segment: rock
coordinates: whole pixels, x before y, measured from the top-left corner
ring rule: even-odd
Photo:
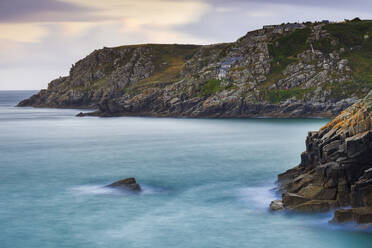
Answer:
[[[275,201],[271,201],[270,205],[270,209],[271,211],[275,211],[284,210],[284,206],[281,200],[273,200]]]
[[[290,207],[288,208],[290,209],[297,212],[326,212],[330,210],[335,207],[336,207],[336,201],[322,200],[311,200],[304,203]]]
[[[303,196],[293,193],[285,192],[287,193],[283,193],[282,197],[283,205],[286,207],[291,207],[296,206],[300,204],[304,203],[311,200]]]
[[[84,117],[86,115],[82,112],[81,112],[77,114],[76,117]]]
[[[300,190],[298,193],[300,195],[304,197],[304,198],[311,199],[315,199],[318,194],[320,194],[323,188],[321,185],[318,185],[310,184]]]
[[[328,211],[339,206],[351,206],[351,209],[340,209],[335,211],[334,222],[342,223],[352,220],[359,224],[372,223],[372,90],[366,97],[348,108],[318,131],[308,133],[306,140],[306,151],[301,154],[301,164],[278,175],[279,189],[283,192],[282,199],[284,207],[299,212],[319,212]]]
[[[353,209],[353,219],[354,219],[356,223],[361,224],[372,223],[372,207],[360,207],[362,208],[357,208]]]
[[[141,190],[141,188],[139,184],[138,185],[135,178],[128,178],[126,179],[120,180],[115,182],[111,184],[106,186],[106,187],[117,188],[123,189],[135,192],[140,192]]]
[[[343,223],[353,221],[353,213],[352,209],[337,209],[336,211],[335,209],[333,220],[332,218],[331,222],[338,223]]]
[[[368,224],[372,223],[372,207],[362,207],[358,208],[344,209],[339,209],[335,210],[334,217],[331,222],[339,223],[343,223],[353,221],[357,223],[358,224]]]

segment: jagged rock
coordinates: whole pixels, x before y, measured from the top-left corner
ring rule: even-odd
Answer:
[[[282,197],[284,207],[298,212],[316,212],[327,211],[338,206],[351,206],[351,209],[335,211],[334,222],[344,222],[352,220],[358,223],[369,223],[372,219],[372,121],[372,90],[366,97],[348,108],[317,132],[309,132],[306,141],[306,151],[301,154],[301,164],[283,173],[278,176],[279,189],[283,192]]]
[[[283,204],[281,200],[275,200],[271,202],[270,205],[270,209],[271,211],[275,211],[284,210],[284,208]]]
[[[106,186],[106,187],[117,188],[131,191],[136,192],[140,192],[141,190],[141,188],[139,184],[138,185],[135,178],[128,178],[126,179],[120,180],[115,182],[111,184]]]

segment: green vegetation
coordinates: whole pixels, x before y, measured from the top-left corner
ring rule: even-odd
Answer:
[[[221,86],[221,80],[215,79],[211,79],[207,81],[206,82],[200,89],[200,96],[205,97],[215,94],[218,92],[223,90],[223,88]]]
[[[367,43],[366,43],[358,50],[351,53],[346,54],[346,56],[349,61],[352,68],[353,74],[353,76],[359,88],[359,89],[363,87],[367,88],[372,89],[372,43],[371,41]]]
[[[306,49],[307,44],[306,42],[311,33],[311,28],[305,28],[303,29],[298,29],[273,41],[273,42],[269,44],[269,52],[271,57],[273,58],[272,63],[272,69],[273,73],[278,72],[284,70],[286,66],[298,60],[295,56]]]
[[[270,102],[271,103],[276,104],[284,100],[294,97],[296,97],[296,99],[303,99],[305,94],[310,92],[314,90],[312,89],[306,89],[294,88],[290,88],[292,89],[284,90],[280,89],[276,90],[269,90],[266,96],[266,100]]]
[[[302,29],[298,29],[290,33],[280,37],[276,39],[268,45],[269,53],[272,59],[271,64],[271,70],[267,77],[266,82],[262,85],[262,89],[265,90],[271,85],[284,77],[282,73],[283,71],[288,65],[298,61],[296,54],[300,53],[306,49],[308,45],[307,40],[311,34],[311,29],[309,27]]]
[[[332,44],[332,42],[330,38],[322,38],[324,39],[317,40],[313,43],[313,47],[315,50],[319,50],[323,53],[328,54],[335,50],[335,48]]]
[[[372,34],[372,20],[356,21],[355,20],[349,22],[343,23],[331,24],[327,24],[324,28],[334,37],[339,41],[340,45],[349,49],[353,47],[362,45],[366,40],[364,37],[365,35],[369,35],[369,38]]]
[[[363,88],[372,89],[372,38],[371,40],[372,32],[372,20],[360,20],[358,17],[350,21],[343,23],[329,24],[324,27],[339,43],[332,50],[344,48],[345,52],[341,57],[348,59],[353,73],[353,80],[341,83],[330,83],[326,89],[331,91],[331,97],[336,100],[338,100],[350,96],[351,91],[360,97],[366,93],[361,91]]]

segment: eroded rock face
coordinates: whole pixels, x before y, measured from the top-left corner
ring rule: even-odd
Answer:
[[[306,141],[306,151],[301,154],[301,164],[278,176],[279,188],[283,193],[282,198],[284,207],[297,211],[310,212],[327,211],[336,207],[351,206],[352,209],[336,211],[334,221],[343,222],[353,220],[359,223],[372,222],[370,218],[372,205],[372,90],[366,97],[348,108],[317,132],[309,132]]]
[[[122,189],[135,192],[140,192],[141,190],[141,188],[139,184],[138,185],[135,178],[128,178],[126,179],[120,180],[115,182],[111,184],[106,186],[107,187]]]

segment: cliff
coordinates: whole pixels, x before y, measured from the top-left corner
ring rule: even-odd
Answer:
[[[344,23],[315,23],[271,25],[259,30],[250,32],[235,42],[202,46],[194,45],[172,45],[150,44],[98,49],[72,66],[69,76],[52,80],[47,89],[17,104],[21,106],[71,108],[96,108],[97,111],[90,114],[107,116],[128,115],[207,117],[256,117],[260,116],[291,117],[334,116],[363,96],[372,88],[372,21],[363,21],[356,20]]]
[[[325,211],[335,208],[351,206],[351,209],[342,209],[336,210],[334,221],[341,222],[354,220],[359,223],[372,223],[372,90],[366,97],[345,110],[317,132],[309,132],[306,141],[306,151],[301,154],[301,163],[295,167],[278,176],[279,187],[282,192],[282,203],[284,207],[291,210],[304,212]],[[280,201],[274,201],[271,206],[278,208]]]

